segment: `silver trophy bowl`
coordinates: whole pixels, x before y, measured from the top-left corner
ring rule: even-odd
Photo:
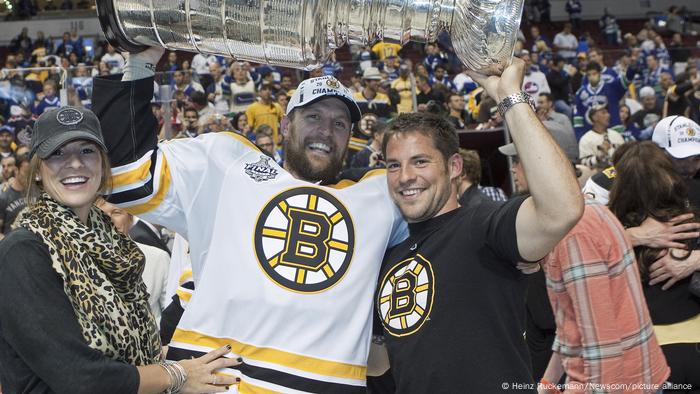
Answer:
[[[97,11],[105,35],[112,45],[124,51],[137,52],[151,46],[161,46],[168,49],[226,56],[237,59],[303,69],[314,69],[324,64],[334,50],[347,43],[368,45],[381,39],[403,45],[410,41],[432,42],[443,29],[449,32],[456,54],[467,68],[489,74],[498,74],[510,63],[519,28],[524,0],[140,0],[97,0]]]

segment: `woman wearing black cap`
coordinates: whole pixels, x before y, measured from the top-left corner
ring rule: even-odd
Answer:
[[[0,243],[0,380],[5,391],[12,393],[101,393],[222,392],[237,381],[234,377],[212,374],[218,369],[239,364],[235,358],[223,358],[231,352],[226,346],[198,358],[174,363],[164,362],[155,321],[149,310],[146,288],[141,278],[145,258],[134,242],[117,231],[106,214],[94,206],[95,198],[109,191],[110,168],[98,120],[92,112],[83,108],[65,107],[44,112],[35,123],[30,154],[31,159],[28,180],[28,207],[16,221],[17,228]]]

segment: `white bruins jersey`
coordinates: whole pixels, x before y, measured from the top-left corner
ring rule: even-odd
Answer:
[[[231,386],[230,392],[253,393],[283,392],[362,393],[366,391],[366,364],[371,335],[374,290],[383,256],[387,248],[407,238],[407,226],[388,195],[384,170],[372,170],[357,182],[345,180],[331,186],[321,186],[296,179],[244,138],[234,133],[219,133],[163,143],[136,162],[113,169],[115,192],[123,196],[150,183],[150,195],[119,205],[150,222],[165,226],[185,236],[189,241],[196,287],[171,342],[168,357],[174,359],[190,358],[228,344],[232,346],[230,357],[243,357],[240,367],[220,371],[241,378],[240,386]]]

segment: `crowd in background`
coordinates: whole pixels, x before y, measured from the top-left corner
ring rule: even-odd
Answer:
[[[245,134],[252,140],[262,131],[271,135],[275,146],[270,153],[279,159],[286,104],[298,81],[308,76],[333,75],[352,90],[367,120],[360,123],[351,145],[351,153],[360,150],[371,139],[373,130],[400,113],[415,111],[435,112],[447,117],[458,130],[488,130],[503,126],[495,104],[465,72],[450,47],[449,37],[441,36],[437,43],[402,47],[394,43],[378,42],[371,46],[351,46],[348,61],[339,62],[334,55],[320,68],[305,74],[293,70],[210,56],[171,52],[159,66],[158,86],[154,86],[154,111],[160,119],[164,138],[192,136],[208,132],[233,131]],[[637,31],[621,31],[615,18],[606,11],[599,21],[596,31],[584,30],[580,21],[580,1],[568,1],[567,6],[571,19],[554,30],[548,22],[548,1],[534,1],[527,4],[525,19],[514,54],[529,63],[523,89],[539,102],[538,112],[543,120],[557,119],[567,132],[573,130],[580,149],[578,160],[591,167],[604,168],[620,141],[649,139],[655,123],[665,115],[683,114],[696,121],[700,119],[700,98],[696,51],[681,10],[670,6],[663,25],[654,21],[640,22]],[[11,42],[0,77],[0,121],[14,130],[15,136],[21,137],[26,118],[38,115],[48,108],[60,105],[60,90],[65,89],[66,104],[90,107],[92,76],[120,73],[125,58],[110,46],[67,32],[59,39],[47,39],[41,31],[31,38],[24,28]],[[593,137],[608,129],[618,132],[607,137],[611,149],[597,149],[603,141]],[[13,125],[20,118],[20,127]]]

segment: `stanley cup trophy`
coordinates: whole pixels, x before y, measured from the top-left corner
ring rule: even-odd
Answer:
[[[323,65],[332,52],[346,43],[366,45],[382,39],[403,45],[410,41],[429,42],[435,41],[439,32],[445,30],[449,32],[455,52],[464,65],[470,69],[489,74],[499,74],[510,61],[518,32],[524,0],[97,0],[97,11],[105,35],[112,45],[126,51],[137,52],[149,46],[160,46],[173,50],[180,50],[233,57],[237,59],[303,69],[312,69]]]

